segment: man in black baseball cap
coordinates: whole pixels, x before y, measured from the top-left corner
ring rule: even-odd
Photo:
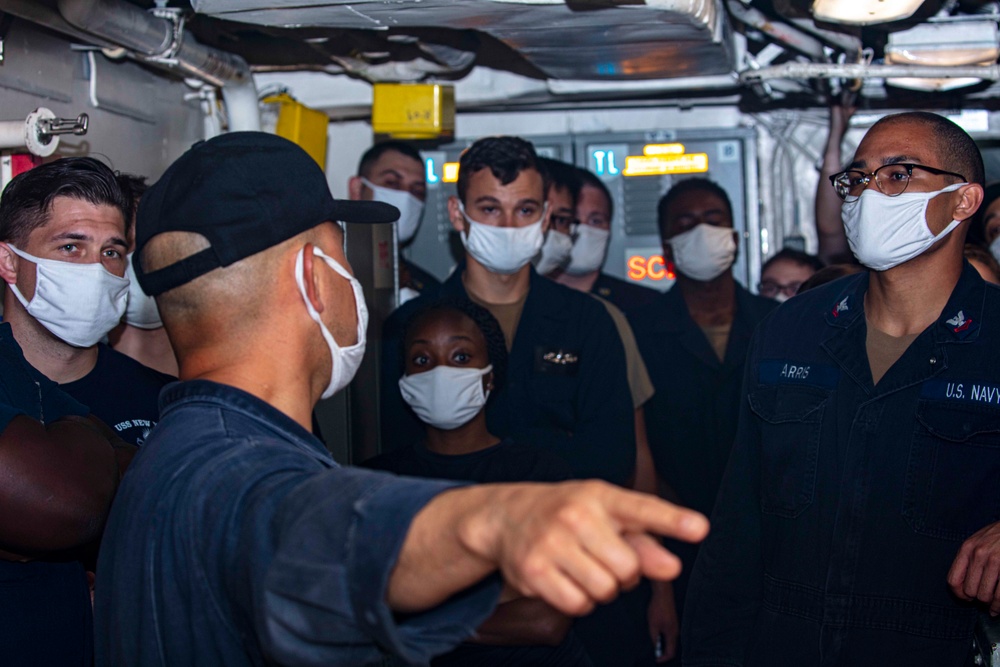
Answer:
[[[367,314],[359,287],[344,256],[342,230],[333,221],[387,222],[396,218],[395,208],[374,202],[341,202],[331,199],[323,173],[304,151],[282,139],[259,133],[228,134],[197,145],[175,163],[144,197],[137,221],[137,273],[144,290],[154,295],[179,361],[181,380],[161,393],[161,418],[121,484],[102,543],[95,608],[97,664],[158,665],[369,664],[385,651],[422,665],[468,636],[492,612],[501,587],[489,574],[500,569],[514,592],[541,597],[565,613],[584,613],[644,576],[675,577],[678,564],[646,531],[697,540],[707,531],[703,516],[597,482],[556,485],[491,485],[467,487],[340,467],[310,431],[314,403],[348,384],[363,354]]]

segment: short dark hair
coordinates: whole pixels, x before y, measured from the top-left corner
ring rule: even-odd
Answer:
[[[581,181],[577,173],[577,167],[560,160],[539,156],[538,161],[540,170],[547,179],[549,187],[560,187],[568,190],[575,205],[579,196],[581,185]]]
[[[609,190],[603,180],[588,170],[583,168],[578,167],[577,172],[581,183],[581,187],[588,186],[598,190],[603,194],[608,204],[609,223],[613,216],[614,201]]]
[[[889,115],[882,118],[871,127],[869,132],[880,126],[902,122],[922,125],[930,129],[936,152],[946,162],[942,165],[932,165],[962,174],[969,183],[985,184],[985,170],[982,156],[975,142],[964,129],[945,117],[931,112],[914,111]]]
[[[369,176],[374,163],[387,152],[397,152],[422,164],[423,159],[418,150],[411,145],[401,141],[395,140],[389,140],[377,143],[367,150],[361,157],[358,168],[358,175],[366,178]]]
[[[114,207],[121,213],[127,227],[131,214],[129,198],[123,192],[113,171],[100,161],[89,157],[70,157],[43,164],[20,174],[11,180],[0,198],[0,240],[23,246],[32,232],[48,222],[53,201],[59,196],[83,200],[98,206],[104,205]]]
[[[406,358],[406,347],[412,331],[419,322],[436,313],[455,312],[469,317],[476,325],[482,333],[486,342],[488,359],[493,368],[494,380],[494,390],[491,395],[491,400],[504,384],[508,360],[508,354],[505,336],[499,323],[493,315],[485,308],[464,297],[449,297],[434,301],[416,311],[405,323],[402,336],[403,358]]]
[[[129,208],[130,214],[126,219],[126,231],[130,237],[134,228],[135,216],[141,198],[149,188],[147,177],[119,172],[116,174],[119,185],[129,202]]]
[[[486,168],[504,185],[511,184],[523,171],[534,169],[542,175],[545,193],[548,189],[548,176],[539,165],[539,159],[531,143],[519,137],[511,136],[494,136],[478,139],[460,155],[457,188],[459,200],[464,203],[469,181],[474,174]]]
[[[658,221],[658,227],[662,238],[666,238],[667,213],[671,205],[679,196],[692,192],[705,192],[716,196],[722,200],[732,220],[733,214],[733,208],[728,194],[720,185],[706,178],[698,177],[692,177],[680,181],[673,185],[668,192],[663,195],[657,205]]]
[[[761,270],[762,275],[773,264],[779,261],[786,260],[802,266],[805,266],[817,271],[824,268],[825,264],[818,256],[809,254],[792,248],[783,248],[763,264]]]

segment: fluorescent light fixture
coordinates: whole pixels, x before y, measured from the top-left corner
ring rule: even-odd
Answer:
[[[1000,57],[1000,44],[997,24],[993,19],[977,21],[948,21],[921,24],[910,29],[890,34],[885,51],[886,64],[951,67],[992,64]],[[980,83],[982,79],[970,77],[942,78],[906,78],[891,78],[886,83],[900,87],[917,90],[942,92]]]
[[[863,25],[893,21],[908,18],[919,8],[924,0],[814,0],[812,7],[812,12],[816,20],[832,22]]]
[[[978,65],[994,63],[1000,55],[1000,45],[998,41],[998,24],[993,20],[941,23],[926,23],[907,30],[890,34],[885,51],[886,64],[902,64],[944,66]]]

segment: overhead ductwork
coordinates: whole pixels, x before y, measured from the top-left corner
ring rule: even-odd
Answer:
[[[58,0],[58,9],[63,18],[75,28],[128,50],[142,60],[173,69],[185,76],[195,78],[220,88],[227,107],[230,130],[259,130],[258,95],[247,63],[239,56],[201,45],[183,30],[183,21],[179,14],[167,12],[160,17],[122,0]]]
[[[473,31],[487,35],[511,50],[504,55],[507,62],[523,59],[539,73],[552,80],[629,81],[731,75],[736,55],[724,13],[716,0],[646,0],[642,2],[613,0],[436,0],[312,0],[294,3],[265,0],[191,0],[197,13],[235,23],[257,25],[277,29],[299,28],[362,31],[372,39],[383,38],[387,44],[407,36],[433,52],[433,40],[417,31],[431,27],[461,34]],[[349,62],[351,70],[370,79],[376,74],[385,81],[384,72]],[[341,55],[331,51],[330,60],[346,66]],[[468,67],[463,58],[457,65]],[[408,77],[419,72],[402,72]],[[442,32],[433,37],[448,38]],[[443,60],[436,52],[434,60]]]

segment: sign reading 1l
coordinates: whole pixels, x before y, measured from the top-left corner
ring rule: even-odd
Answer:
[[[613,179],[621,176],[628,150],[627,144],[617,144],[613,145],[590,145],[587,150],[588,160],[588,169],[601,178]]]

